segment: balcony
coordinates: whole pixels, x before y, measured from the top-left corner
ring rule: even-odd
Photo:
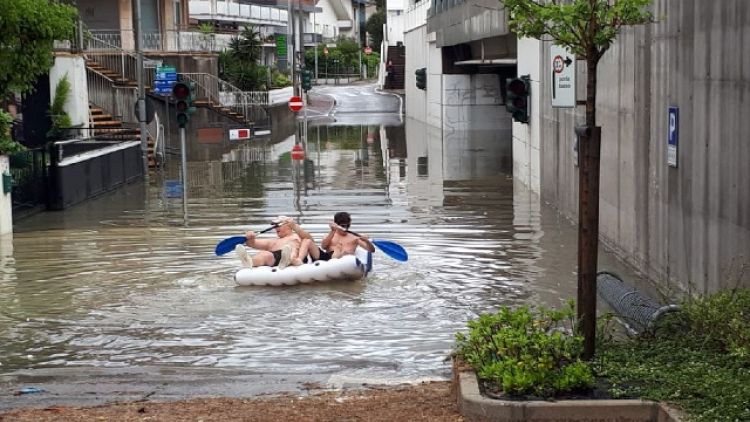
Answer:
[[[321,34],[315,33],[303,33],[303,44],[306,46],[313,46],[317,43],[319,43],[323,42],[323,37]]]
[[[287,22],[287,11],[272,7],[247,4],[240,4],[223,1],[215,1],[212,9],[212,1],[208,0],[191,0],[189,6],[190,18],[200,20],[207,20],[228,21],[240,23],[250,23],[258,25],[265,25],[286,26]]]
[[[427,32],[436,32],[437,47],[450,46],[493,37],[509,34],[509,28],[505,11],[501,3],[496,0],[433,0],[427,14]]]

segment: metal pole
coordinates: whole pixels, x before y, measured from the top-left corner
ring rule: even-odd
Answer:
[[[315,38],[314,46],[315,50],[314,52],[315,66],[315,80],[317,85],[318,81],[318,45],[316,27],[316,14],[314,11],[313,16],[313,35]]]
[[[297,25],[299,36],[299,41],[297,49],[297,54],[299,54],[299,65],[300,72],[298,72],[299,77],[301,86],[301,69],[305,67],[304,64],[304,55],[300,53],[304,51],[304,37],[303,18],[303,12],[301,2],[301,0],[298,0],[297,4],[298,10],[298,25]],[[298,84],[298,92],[300,96],[304,95],[300,86]]]
[[[135,10],[136,26],[136,33],[135,46],[137,58],[137,68],[138,106],[138,119],[139,123],[143,165],[144,176],[145,182],[149,179],[148,156],[148,145],[147,140],[148,136],[146,126],[146,112],[145,95],[143,71],[142,32],[141,4],[141,0],[135,0],[136,4]]]
[[[186,141],[185,128],[181,126],[180,131],[181,157],[181,161],[182,165],[181,172],[183,196],[183,211],[185,223],[187,223],[187,199],[188,187],[187,176]]]
[[[171,142],[170,115],[169,107],[170,105],[171,95],[166,96],[166,124],[165,135],[164,152],[163,156],[164,164],[167,162],[168,148]]]
[[[287,59],[289,58],[289,54],[291,54],[290,76],[293,83],[293,91],[294,95],[298,95],[298,89],[296,81],[295,72],[296,59],[295,46],[294,13],[293,4],[293,0],[288,0],[288,8],[287,36],[288,36],[287,43],[288,52]]]
[[[306,153],[307,151],[308,139],[308,129],[307,106],[307,95],[306,92],[304,96],[303,94],[303,115],[304,141],[303,146],[305,150]]]

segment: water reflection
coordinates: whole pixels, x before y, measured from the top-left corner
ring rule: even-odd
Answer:
[[[169,194],[165,181],[179,179],[180,169],[176,159],[146,187],[136,184],[62,213],[43,213],[19,223],[10,253],[4,252],[0,285],[0,372],[29,367],[166,365],[208,367],[240,367],[265,373],[324,373],[410,377],[446,374],[443,360],[467,318],[500,305],[543,302],[555,304],[574,295],[575,231],[539,205],[539,199],[513,183],[499,163],[504,159],[480,137],[468,151],[444,142],[440,131],[408,120],[405,126],[366,123],[353,126],[314,126],[309,128],[305,162],[296,162],[290,157],[293,136],[274,144],[250,142],[188,165],[189,224],[183,225],[182,199]],[[365,281],[279,288],[238,288],[231,279],[239,264],[234,256],[213,257],[213,247],[222,238],[266,227],[272,215],[292,215],[319,239],[326,233],[328,220],[339,210],[351,211],[357,231],[402,244],[410,253],[409,263],[400,263],[376,253],[374,274]]]

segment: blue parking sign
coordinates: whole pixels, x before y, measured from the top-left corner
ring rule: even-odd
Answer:
[[[678,160],[677,159],[677,155],[679,139],[679,107],[674,106],[670,106],[668,110],[668,134],[667,157],[668,165],[671,167],[677,167]]]

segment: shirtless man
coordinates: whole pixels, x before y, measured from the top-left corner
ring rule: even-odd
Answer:
[[[314,261],[321,260],[325,261],[354,253],[358,245],[371,252],[375,252],[375,246],[364,236],[357,236],[347,231],[351,224],[351,218],[349,214],[345,212],[340,212],[335,214],[334,221],[328,224],[331,230],[321,243],[321,248],[317,247],[311,238],[304,238],[301,242],[301,246],[297,258],[294,259],[295,265],[300,265],[309,253]]]
[[[309,234],[301,230],[292,219],[288,217],[281,216],[271,220],[274,226],[278,237],[277,239],[256,239],[256,233],[250,230],[246,234],[246,245],[251,247],[260,251],[251,258],[243,245],[237,245],[235,251],[243,263],[245,267],[251,268],[254,266],[278,266],[281,270],[290,265],[300,265],[293,262],[292,258],[296,256],[301,245],[302,238],[310,238]],[[294,226],[298,229],[294,231]]]

